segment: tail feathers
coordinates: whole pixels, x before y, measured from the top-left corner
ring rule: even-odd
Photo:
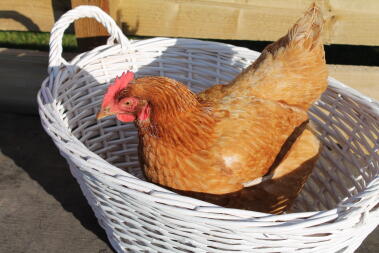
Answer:
[[[320,35],[323,27],[324,21],[322,14],[318,6],[314,2],[311,7],[306,12],[302,18],[300,18],[290,30],[287,35],[289,42],[294,44],[304,42],[303,47],[308,45],[312,48],[320,43]]]
[[[321,11],[315,3],[308,10],[294,25],[285,36],[281,38],[277,41],[267,46],[258,59],[244,71],[229,85],[228,90],[235,95],[253,95],[259,97],[282,102],[291,105],[303,108],[308,109],[314,101],[318,99],[321,94],[327,87],[327,72],[321,35],[324,22]]]

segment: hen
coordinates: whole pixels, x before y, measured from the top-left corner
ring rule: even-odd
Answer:
[[[139,148],[140,161],[146,176],[150,181],[185,195],[194,197],[226,207],[239,208],[272,213],[281,213],[289,208],[312,170],[320,148],[318,140],[306,127],[308,121],[307,110],[327,87],[327,70],[325,62],[323,46],[320,36],[324,19],[317,5],[313,5],[291,29],[288,34],[265,48],[259,58],[228,85],[216,85],[196,95],[179,82],[165,77],[146,77],[135,79],[132,72],[125,73],[111,85],[106,93],[97,119],[114,114],[120,121],[127,122],[134,121],[138,128],[140,141]]]

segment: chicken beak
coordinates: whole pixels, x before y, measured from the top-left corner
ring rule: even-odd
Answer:
[[[97,115],[97,117],[96,115],[97,120],[104,118],[108,116],[114,115],[114,113],[110,113],[105,111],[106,110],[101,110]]]

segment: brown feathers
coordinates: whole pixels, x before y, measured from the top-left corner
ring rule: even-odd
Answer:
[[[213,92],[207,91],[205,92],[212,95],[219,92],[221,88],[223,91],[223,95],[238,96],[255,96],[267,99],[281,102],[306,109],[308,109],[312,103],[318,99],[321,94],[327,87],[327,77],[328,73],[325,61],[323,45],[320,36],[323,24],[323,19],[320,9],[315,5],[313,5],[296,23],[284,37],[266,47],[259,58],[250,66],[246,69],[230,84],[225,87],[215,87]]]

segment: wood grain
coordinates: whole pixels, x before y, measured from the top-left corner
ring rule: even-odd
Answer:
[[[6,30],[29,31],[50,31],[54,22],[54,16],[53,5],[51,0],[35,0],[31,1],[13,0],[0,0],[0,30]]]
[[[282,1],[276,0],[261,1],[257,0],[244,1],[240,0],[229,1],[223,0],[203,0],[199,1],[171,0],[160,1],[148,0],[141,1],[135,0],[127,1],[113,1],[110,10],[112,15],[122,27],[125,33],[135,35],[205,38],[273,41],[286,33],[289,28],[311,4],[312,0],[301,1],[295,0]],[[373,0],[358,1],[354,0],[327,0],[319,2],[326,20],[324,37],[326,43],[335,44],[379,45],[379,1]]]
[[[329,72],[329,76],[331,76],[349,86],[359,91],[364,94],[377,100],[379,100],[379,67],[358,66],[346,65],[328,65]]]
[[[290,0],[286,1],[274,0],[166,0],[159,1],[153,0],[130,0],[126,1],[116,0],[72,0],[72,5],[87,4],[97,5],[109,12],[122,28],[124,32],[130,35],[186,37],[224,39],[255,40],[271,41],[275,40],[287,32],[288,28],[297,20],[308,7],[313,0]],[[320,0],[319,3],[326,19],[325,32],[325,42],[329,44],[379,45],[379,0]],[[54,22],[68,7],[57,0],[36,0],[32,1],[14,0],[1,0],[0,5],[0,30],[41,31],[50,31]],[[78,29],[78,37],[101,36],[107,36],[106,32],[102,27],[95,25],[96,21],[78,21],[85,29]]]
[[[75,21],[75,33],[77,40],[79,49],[82,51],[87,51],[97,46],[105,44],[108,36],[109,36],[107,30],[98,22],[92,18],[83,18]],[[73,8],[82,5],[93,5],[99,7],[106,12],[109,13],[109,0],[71,0],[72,6]]]

